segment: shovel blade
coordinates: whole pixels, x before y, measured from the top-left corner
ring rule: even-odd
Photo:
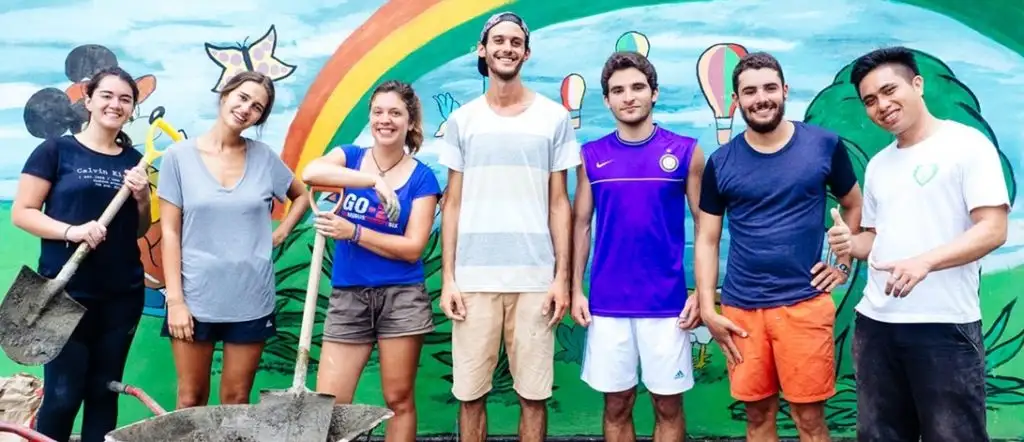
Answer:
[[[260,405],[265,406],[283,414],[284,418],[279,427],[284,440],[307,441],[327,441],[334,409],[335,397],[328,394],[313,392],[301,387],[285,390],[265,390],[260,392]]]
[[[371,432],[382,423],[395,415],[393,411],[383,407],[358,404],[345,404],[334,406],[328,439],[328,442],[350,442]]]
[[[8,358],[22,365],[41,365],[53,360],[61,351],[76,328],[85,312],[86,308],[71,298],[62,290],[54,290],[51,280],[40,275],[26,266],[22,266],[21,270],[0,304],[0,344]]]

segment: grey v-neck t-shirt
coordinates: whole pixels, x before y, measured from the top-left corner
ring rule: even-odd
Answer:
[[[246,161],[242,177],[232,188],[225,188],[218,182],[202,160],[195,140],[184,140],[169,147],[162,156],[157,191],[160,198],[180,208],[182,212],[181,243],[181,274],[185,302],[195,320],[214,323],[250,321],[270,315],[275,307],[275,277],[272,256],[272,197],[284,202],[294,176],[291,170],[267,144],[246,138]]]

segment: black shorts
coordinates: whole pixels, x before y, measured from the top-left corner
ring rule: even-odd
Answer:
[[[193,318],[193,342],[215,342],[222,341],[226,343],[244,344],[264,342],[276,334],[276,322],[275,313],[255,320],[236,322],[203,322]],[[161,330],[161,336],[170,337],[167,317],[165,316]]]

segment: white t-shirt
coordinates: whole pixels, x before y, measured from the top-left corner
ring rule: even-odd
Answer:
[[[928,138],[909,148],[897,148],[895,141],[872,158],[866,167],[862,227],[876,229],[876,236],[868,262],[885,263],[914,257],[951,242],[974,225],[969,212],[977,207],[1009,205],[1000,158],[994,145],[977,129],[949,120],[941,120],[941,127]],[[884,291],[890,272],[868,268],[868,279],[863,298],[856,308],[859,313],[878,321],[893,323],[965,323],[981,320],[979,296],[980,262],[976,261],[965,265],[931,272],[904,298],[889,297]]]
[[[572,168],[580,164],[580,147],[568,112],[562,105],[536,93],[535,99],[525,111],[513,117],[500,116],[491,109],[483,95],[456,109],[449,117],[438,163],[464,174],[455,259],[455,281],[462,292],[547,292],[553,280],[555,268],[554,252],[549,226],[549,181],[551,173]]]

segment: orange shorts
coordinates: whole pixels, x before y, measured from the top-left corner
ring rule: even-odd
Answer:
[[[834,394],[835,388],[834,340],[833,333],[836,310],[831,294],[825,293],[793,305],[764,309],[746,310],[722,305],[722,314],[748,333],[746,338],[734,336],[734,341],[742,357],[742,362],[728,366],[731,396],[740,401],[753,402],[778,394],[781,386],[783,397],[791,403],[812,403],[826,400]]]

